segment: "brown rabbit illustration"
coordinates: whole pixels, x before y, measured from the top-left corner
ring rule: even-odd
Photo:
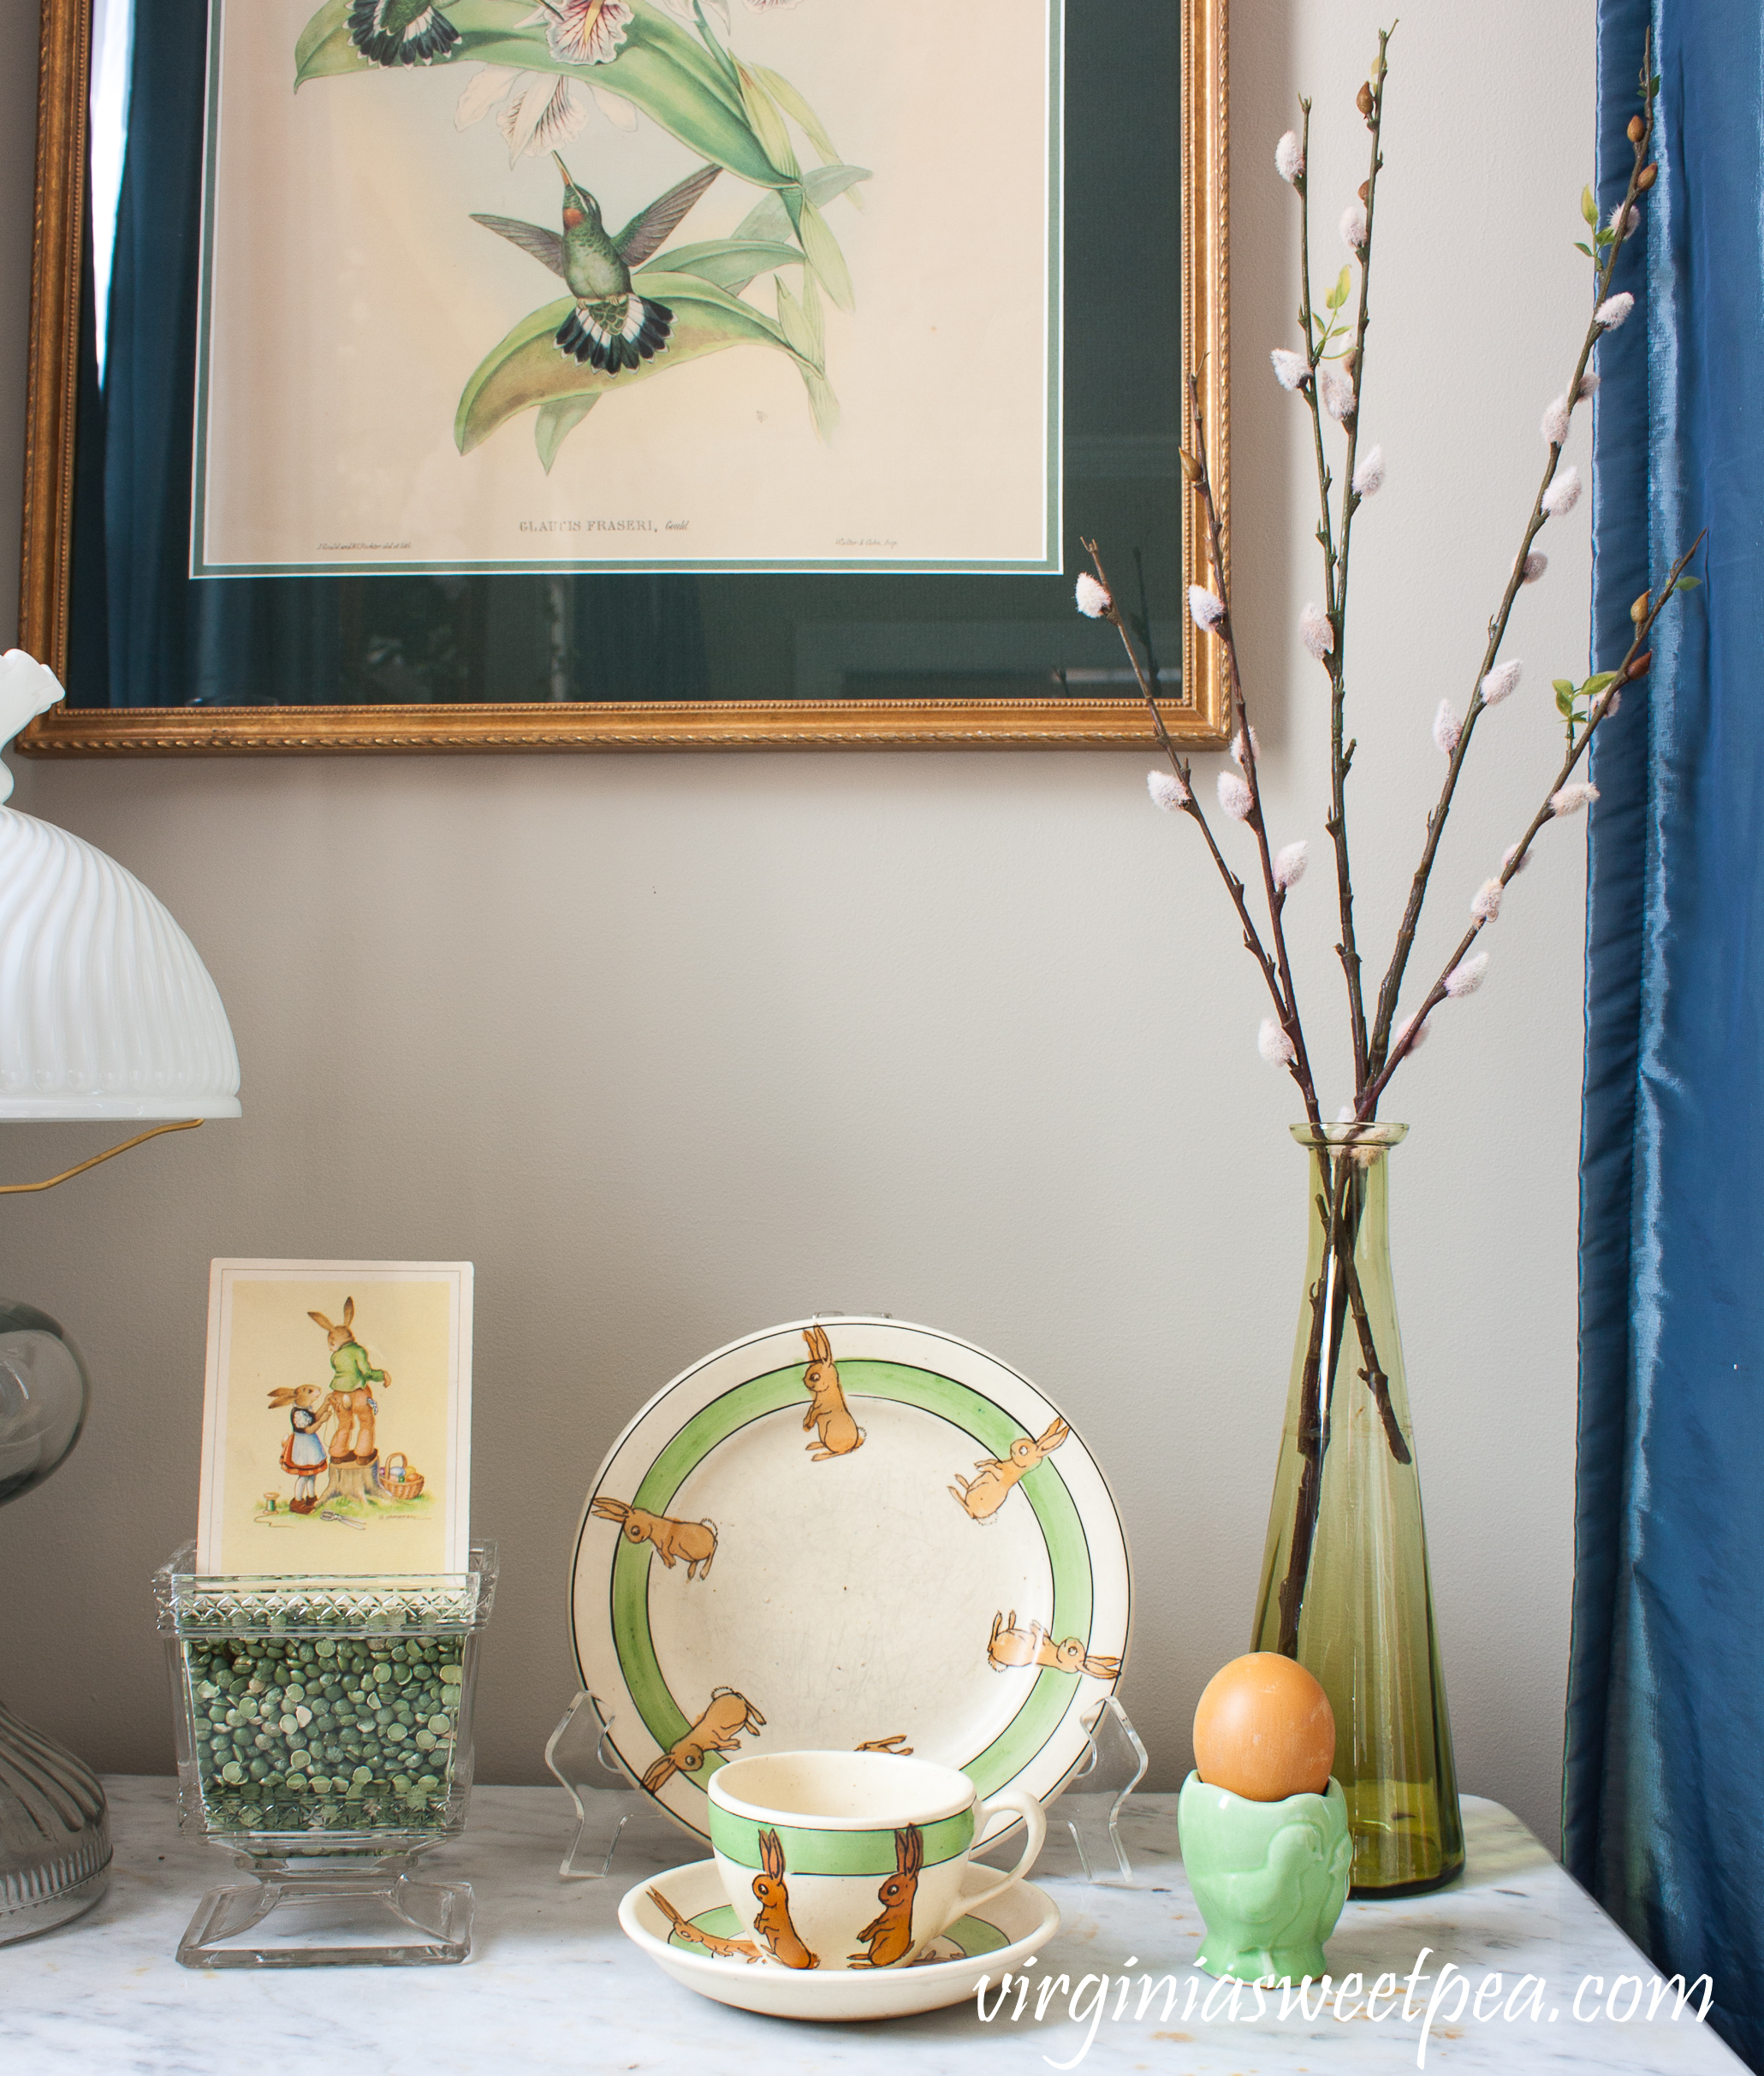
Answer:
[[[971,1482],[955,1473],[955,1484],[947,1488],[973,1520],[984,1521],[995,1515],[1020,1480],[1067,1438],[1071,1429],[1064,1419],[1057,1417],[1037,1440],[1025,1437],[1013,1442],[1007,1459],[977,1459],[976,1466],[982,1474]]]
[[[858,1752],[878,1752],[897,1756],[912,1755],[915,1748],[905,1742],[906,1733],[900,1733],[883,1738],[864,1741],[853,1748]]]
[[[923,1866],[923,1835],[916,1825],[894,1833],[897,1858],[897,1872],[882,1883],[876,1894],[884,1908],[857,1936],[867,1943],[867,1953],[847,1956],[852,1965],[877,1967],[894,1966],[905,1960],[913,1949],[912,1917],[918,1877]]]
[[[684,1735],[644,1774],[642,1785],[653,1794],[677,1771],[698,1772],[709,1752],[726,1753],[737,1749],[739,1734],[757,1732],[767,1721],[744,1696],[729,1687],[716,1688],[705,1709]]]
[[[333,1373],[330,1403],[338,1422],[330,1438],[330,1459],[332,1465],[374,1462],[377,1456],[375,1415],[377,1406],[369,1387],[371,1384],[390,1385],[389,1373],[370,1365],[367,1351],[353,1335],[353,1297],[346,1297],[341,1323],[334,1324],[322,1312],[309,1311],[309,1317],[326,1332]]]
[[[688,1579],[707,1576],[717,1547],[717,1530],[710,1521],[690,1522],[657,1515],[611,1498],[597,1497],[591,1502],[591,1512],[597,1517],[621,1522],[625,1536],[633,1543],[651,1542],[667,1568],[673,1569],[680,1558],[686,1562]]]
[[[804,1383],[811,1396],[811,1403],[804,1417],[803,1430],[816,1429],[819,1440],[806,1446],[814,1452],[811,1461],[819,1462],[850,1454],[864,1444],[865,1432],[858,1427],[846,1403],[825,1329],[815,1325],[802,1333],[811,1358],[805,1370]]]
[[[987,1653],[992,1670],[1000,1671],[1033,1665],[1112,1682],[1120,1675],[1120,1659],[1117,1657],[1089,1655],[1082,1640],[1073,1638],[1055,1643],[1038,1622],[1031,1620],[1026,1630],[1018,1628],[1014,1609],[1007,1617],[1001,1612],[995,1615]]]
[[[751,1965],[758,1964],[763,1958],[752,1941],[729,1939],[705,1931],[680,1913],[656,1889],[651,1888],[645,1891],[650,1901],[670,1920],[675,1936],[686,1942],[702,1947],[716,1956],[745,1961]]]
[[[799,1969],[812,1969],[820,1966],[818,1956],[811,1952],[797,1934],[790,1919],[784,1853],[776,1830],[765,1830],[758,1835],[764,1872],[754,1877],[751,1889],[761,1907],[755,1921],[755,1931],[782,1965]]]

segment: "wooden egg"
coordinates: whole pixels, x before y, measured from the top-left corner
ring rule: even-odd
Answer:
[[[1256,1801],[1274,1801],[1303,1792],[1324,1793],[1334,1763],[1336,1733],[1333,1711],[1322,1687],[1305,1668],[1278,1652],[1256,1652],[1236,1658],[1215,1674],[1201,1697],[1194,1718],[1193,1743],[1197,1767],[1203,1782]]]

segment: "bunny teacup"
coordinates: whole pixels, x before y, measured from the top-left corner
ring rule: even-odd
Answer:
[[[983,1805],[965,1774],[931,1761],[872,1751],[830,1751],[751,1755],[724,1764],[708,1783],[711,1842],[727,1895],[743,1928],[770,1960],[798,1969],[906,1966],[952,1924],[1022,1879],[1043,1843],[1046,1823],[1040,1805],[1027,1794],[1008,1789]],[[1022,1818],[1028,1840],[1015,1867],[984,1887],[964,1894],[963,1882],[971,1852],[993,1818],[1007,1815]]]

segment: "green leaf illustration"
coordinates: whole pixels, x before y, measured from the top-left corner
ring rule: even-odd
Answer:
[[[1345,265],[1334,286],[1326,297],[1326,307],[1332,312],[1339,310],[1347,300],[1351,285],[1351,267]]]
[[[1618,673],[1607,671],[1590,677],[1580,689],[1582,693],[1589,698],[1596,698],[1617,680]]]
[[[1571,697],[1576,691],[1576,687],[1571,680],[1559,679],[1553,680],[1553,686],[1559,697],[1565,693]]]
[[[781,193],[775,193],[763,196],[732,234],[734,240],[781,241],[792,235],[792,218]],[[840,164],[812,169],[803,176],[802,188],[810,201],[823,210],[834,199],[873,176],[868,169]]]
[[[1688,574],[1680,578],[1672,589],[1676,591],[1688,591],[1700,587],[1702,580],[1698,578]]]
[[[668,350],[639,367],[616,374],[595,370],[559,353],[554,336],[573,305],[567,297],[530,314],[492,348],[465,385],[456,414],[454,438],[461,454],[469,453],[520,412],[585,395],[597,399],[615,385],[621,392],[706,355],[746,343],[763,344],[801,359],[774,322],[702,278],[662,270],[644,270],[644,290],[666,302],[675,316]],[[552,448],[568,430],[567,424],[555,435]]]
[[[781,75],[766,68],[755,67],[754,75],[781,110],[796,122],[826,164],[834,165],[840,163],[840,157],[823,124],[806,99]],[[853,193],[852,199],[861,207],[861,197]]]
[[[1583,218],[1589,227],[1596,227],[1598,221],[1598,209],[1591,187],[1589,184],[1583,189],[1580,207]]]
[[[1584,242],[1577,240],[1574,245],[1576,249],[1590,258],[1594,257],[1592,248]]]
[[[805,266],[805,255],[796,245],[751,240],[725,240],[670,247],[650,266],[695,276],[711,282],[734,294],[739,294],[757,276],[784,266]]]
[[[827,293],[838,307],[849,312],[854,306],[854,294],[851,277],[840,246],[815,204],[805,195],[800,198],[798,231],[805,253]],[[793,198],[786,194],[787,207]]]
[[[1556,681],[1556,704],[1559,711],[1565,718],[1571,715],[1574,701],[1574,687],[1565,681]]]
[[[750,125],[773,166],[793,184],[799,181],[801,172],[781,114],[751,71],[739,64],[737,68],[745,110]]]
[[[756,185],[775,188],[795,185],[796,173],[778,170],[724,73],[699,43],[644,0],[634,0],[635,11],[617,56],[609,64],[588,67],[567,64],[552,56],[543,27],[524,27],[533,11],[525,0],[454,0],[447,14],[461,37],[444,63],[480,62],[570,77],[621,94],[694,151]],[[328,0],[306,26],[296,46],[296,88],[311,80],[383,69],[371,65],[348,39],[349,0]]]
[[[548,475],[567,435],[586,417],[599,400],[598,392],[561,397],[539,406],[535,420],[535,441],[541,462]]]

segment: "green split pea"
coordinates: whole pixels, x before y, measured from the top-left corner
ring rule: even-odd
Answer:
[[[270,1831],[424,1828],[444,1821],[451,1785],[461,1682],[462,1636],[400,1637],[395,1633],[371,1638],[190,1638],[184,1644],[199,1776],[209,1821],[216,1830]]]

